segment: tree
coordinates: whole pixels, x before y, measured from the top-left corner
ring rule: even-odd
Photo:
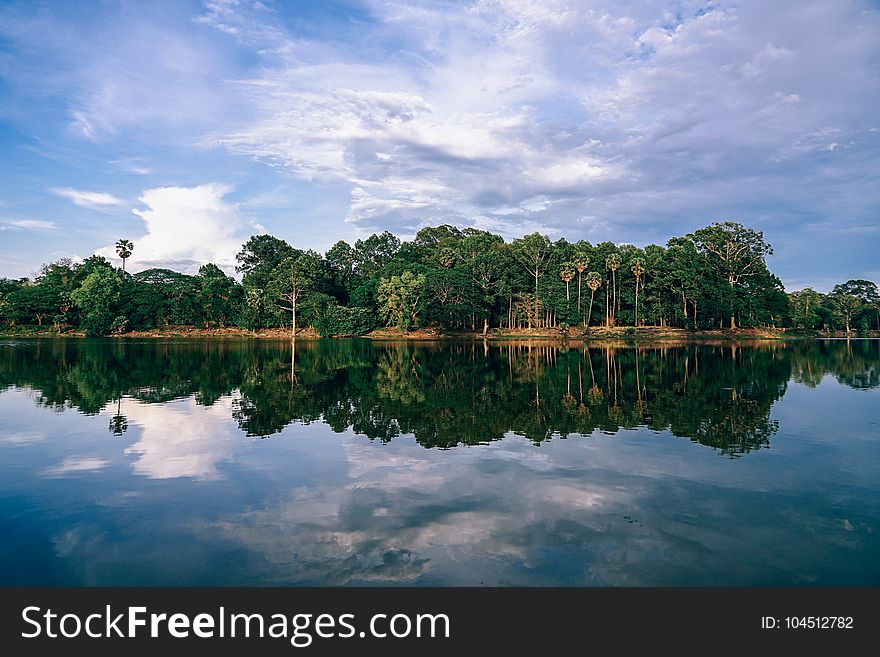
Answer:
[[[481,292],[471,275],[463,269],[458,268],[452,269],[441,268],[429,270],[426,275],[426,291],[428,299],[428,307],[426,312],[433,319],[446,328],[461,328],[474,317],[475,313],[482,310],[483,300]]]
[[[608,324],[613,326],[616,322],[617,289],[616,282],[616,272],[622,263],[622,257],[617,253],[612,253],[606,259],[606,268],[612,272],[612,279],[613,283],[610,307],[608,311]]]
[[[101,337],[108,334],[113,326],[120,298],[120,293],[122,285],[119,273],[113,270],[100,268],[91,273],[71,295],[72,302],[82,311],[84,315],[81,325],[87,336]]]
[[[866,309],[872,309],[876,314],[877,324],[877,328],[880,329],[880,293],[876,284],[871,281],[860,279],[851,279],[846,282],[835,286],[832,291],[832,295],[846,294],[858,298]]]
[[[847,335],[851,332],[850,328],[851,320],[862,308],[862,303],[860,299],[854,295],[843,293],[831,293],[830,299],[834,314],[836,318],[840,319],[844,322]]]
[[[581,297],[582,275],[589,265],[590,261],[589,255],[582,251],[578,251],[572,261],[578,273],[578,291],[577,310],[579,317],[581,312]]]
[[[809,287],[799,291],[789,293],[789,301],[794,314],[794,325],[802,325],[805,329],[810,329],[814,327],[816,322],[816,313],[822,300],[822,294]]]
[[[426,276],[422,274],[414,274],[408,270],[401,274],[381,279],[377,291],[377,298],[380,304],[379,310],[381,315],[388,321],[402,330],[409,330],[417,325],[418,316],[421,311],[421,304],[426,284]]]
[[[514,240],[512,244],[512,252],[514,257],[534,279],[535,283],[534,301],[535,305],[534,319],[537,323],[539,315],[538,307],[540,303],[539,290],[539,278],[544,272],[551,245],[549,238],[536,232],[522,238]],[[528,326],[530,329],[533,315],[529,312]]]
[[[251,236],[236,256],[237,265],[236,271],[243,274],[243,284],[247,279],[256,287],[264,287],[271,271],[287,258],[294,257],[302,253],[291,246],[285,241],[267,234]]]
[[[198,300],[206,324],[214,324],[223,327],[232,322],[243,299],[242,288],[232,277],[228,276],[218,267],[211,262],[200,267],[198,274],[199,281]]]
[[[344,241],[339,241],[330,248],[327,252],[325,258],[338,285],[345,293],[345,297],[343,301],[348,302],[353,288],[354,276],[354,271],[355,251],[349,244]]]
[[[357,272],[363,276],[371,276],[375,274],[385,265],[396,256],[401,246],[401,240],[387,230],[379,235],[372,235],[365,240],[357,240],[354,247],[354,261]]]
[[[116,252],[122,260],[122,271],[125,272],[125,268],[126,260],[132,255],[134,244],[130,241],[126,239],[121,239],[116,242]]]
[[[639,287],[641,278],[645,272],[644,261],[640,258],[636,258],[632,267],[632,271],[635,277],[635,320],[634,325],[638,327],[639,321],[638,313],[639,311]]]
[[[743,278],[759,275],[766,269],[765,258],[773,253],[772,247],[764,239],[763,233],[730,221],[716,223],[696,231],[689,236],[694,242],[698,250],[716,273],[728,281],[730,296],[730,329],[736,329],[735,307],[734,303],[736,286]]]
[[[301,298],[314,286],[320,264],[320,256],[316,253],[310,251],[298,256],[286,258],[272,271],[268,290],[271,296],[275,297],[280,308],[291,312],[291,337],[295,337],[297,330],[297,305]],[[283,306],[280,302],[287,302],[290,306]]]
[[[275,271],[283,261],[289,258],[295,259],[304,252],[294,248],[285,241],[269,235],[264,234],[250,237],[236,256],[236,271],[243,274],[242,283],[244,289],[246,305],[245,314],[247,326],[252,329],[269,326],[285,325],[278,312],[278,297],[274,295],[279,290],[270,290]]]
[[[589,311],[584,325],[589,326],[591,320],[591,316],[595,292],[601,285],[601,276],[598,272],[592,271],[587,274],[586,281],[587,286],[591,291]]]
[[[560,272],[560,278],[566,283],[566,300],[570,301],[569,285],[571,280],[573,280],[576,270],[574,264],[566,261],[561,267]]]

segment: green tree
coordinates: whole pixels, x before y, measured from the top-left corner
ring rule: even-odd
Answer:
[[[122,285],[120,274],[110,269],[101,268],[88,275],[81,285],[71,293],[72,302],[83,312],[83,319],[81,325],[87,336],[93,336],[97,337],[106,335],[110,332],[116,318]]]
[[[569,284],[574,278],[576,271],[574,264],[569,262],[567,262],[562,264],[560,271],[560,278],[566,283],[566,300],[570,301]]]
[[[644,261],[640,258],[636,258],[632,266],[632,272],[635,278],[635,318],[634,325],[639,326],[639,287],[642,277],[645,272]]]
[[[853,316],[859,313],[862,308],[862,301],[854,295],[839,292],[833,293],[829,296],[835,318],[844,322],[846,332],[848,335],[851,331],[850,327]]]
[[[862,279],[850,279],[844,283],[836,285],[833,289],[831,295],[837,295],[844,294],[853,296],[859,299],[863,306],[862,311],[873,310],[876,316],[877,324],[877,328],[880,329],[880,293],[877,286],[874,282]]]
[[[273,269],[268,286],[268,292],[273,297],[280,308],[291,313],[291,336],[295,338],[297,330],[297,304],[308,291],[313,288],[316,282],[320,263],[320,256],[316,253],[310,251],[298,256],[286,258]],[[281,302],[286,302],[289,306],[284,306]]]
[[[822,300],[822,294],[809,287],[802,290],[790,293],[788,294],[791,307],[793,311],[795,326],[801,326],[807,329],[814,328],[818,317],[817,312]]]
[[[585,326],[589,326],[591,319],[594,298],[596,290],[601,286],[601,276],[598,272],[592,271],[586,275],[586,285],[591,291],[589,310],[586,319]]]
[[[116,242],[115,249],[122,261],[122,271],[125,272],[125,268],[126,260],[133,254],[134,243],[126,239],[121,239]]]
[[[246,309],[244,313],[245,322],[249,328],[255,329],[267,326],[277,326],[286,324],[278,312],[277,297],[272,296],[273,292],[269,290],[275,271],[283,261],[289,258],[295,259],[304,252],[294,248],[285,241],[269,235],[264,234],[250,237],[236,256],[236,271],[243,274],[242,281],[245,295]]]
[[[414,274],[408,270],[401,274],[381,279],[377,291],[377,297],[380,304],[379,310],[382,317],[402,330],[409,330],[417,325],[419,315],[422,309],[422,303],[427,281],[425,274]]]
[[[354,259],[356,270],[360,275],[369,277],[375,274],[395,257],[400,249],[401,245],[401,240],[386,230],[379,235],[372,235],[365,240],[357,240],[354,247]]]
[[[230,276],[226,275],[218,266],[211,262],[200,267],[198,274],[199,281],[198,294],[198,302],[206,323],[224,327],[232,323],[238,314],[243,298],[242,286]]]
[[[741,225],[735,222],[726,221],[715,223],[707,227],[699,229],[689,236],[714,271],[728,282],[730,297],[730,329],[736,329],[735,304],[736,286],[742,279],[762,274],[766,269],[765,258],[773,253],[772,247],[765,240],[762,232]]]
[[[590,261],[589,255],[584,251],[578,251],[572,261],[578,273],[578,289],[577,310],[579,317],[581,312],[581,299],[582,275],[589,265]]]
[[[622,259],[619,253],[611,253],[606,259],[605,263],[607,269],[611,271],[612,275],[612,286],[610,306],[608,310],[608,324],[613,326],[616,322],[616,309],[618,304],[617,299],[616,270],[622,265]]]
[[[544,273],[551,246],[550,239],[537,232],[515,240],[512,244],[512,253],[514,257],[534,279],[534,302],[535,306],[534,313],[528,313],[528,328],[532,328],[532,321],[538,322],[540,315],[538,308],[540,303],[539,282],[540,276]]]
[[[339,288],[344,292],[344,297],[341,301],[348,302],[354,285],[355,273],[354,274],[355,251],[349,244],[344,241],[338,241],[326,254],[325,259]]]

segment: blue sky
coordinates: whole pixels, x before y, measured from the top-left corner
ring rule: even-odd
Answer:
[[[776,251],[769,264],[790,290],[811,285],[823,290],[850,278],[880,279],[880,4],[862,1],[642,2],[482,0],[471,2],[292,2],[209,0],[202,2],[0,2],[0,276],[30,276],[44,262],[99,253],[116,258],[109,246],[123,236],[136,242],[130,269],[165,266],[188,272],[211,260],[232,272],[236,250],[252,233],[269,232],[299,247],[324,251],[339,239],[354,240],[385,229],[409,238],[422,226],[446,223],[489,229],[511,238],[536,230],[574,240],[659,243],[717,220],[735,220],[762,230]]]

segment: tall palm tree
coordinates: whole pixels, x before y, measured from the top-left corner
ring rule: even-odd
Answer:
[[[560,278],[566,283],[566,298],[568,302],[570,299],[569,285],[575,274],[575,267],[571,262],[566,262],[562,264],[560,271]]]
[[[578,293],[577,310],[579,317],[581,312],[581,291],[582,275],[583,273],[589,265],[590,259],[588,255],[582,252],[578,252],[573,259],[573,263],[578,272]]]
[[[611,270],[612,274],[613,286],[612,290],[610,311],[609,324],[613,325],[616,320],[616,300],[617,296],[616,281],[616,272],[622,263],[621,255],[614,253],[606,257],[606,268]]]
[[[125,265],[126,259],[132,255],[134,244],[130,241],[126,239],[119,239],[115,245],[117,254],[122,260],[122,269],[125,273]]]
[[[638,296],[640,279],[645,272],[644,263],[641,258],[636,258],[632,267],[632,271],[635,277],[635,326],[638,326],[638,311],[639,307],[638,302]]]
[[[601,276],[598,272],[592,271],[587,274],[586,279],[587,287],[591,290],[591,294],[589,310],[585,324],[588,327],[591,320],[591,316],[595,292],[601,285]]]

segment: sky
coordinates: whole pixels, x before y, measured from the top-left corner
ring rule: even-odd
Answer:
[[[43,263],[99,253],[120,264],[112,245],[122,237],[135,243],[129,271],[161,266],[192,273],[209,260],[234,273],[235,254],[250,235],[268,233],[322,253],[338,240],[354,241],[386,229],[407,240],[424,226],[447,224],[491,230],[512,239],[537,230],[556,239],[658,245],[716,221],[731,220],[762,230],[775,251],[767,263],[790,291],[809,285],[824,291],[852,277],[880,281],[880,9],[877,0],[636,1],[490,0],[434,2],[221,0],[161,2],[0,2],[0,277],[32,276]]]

